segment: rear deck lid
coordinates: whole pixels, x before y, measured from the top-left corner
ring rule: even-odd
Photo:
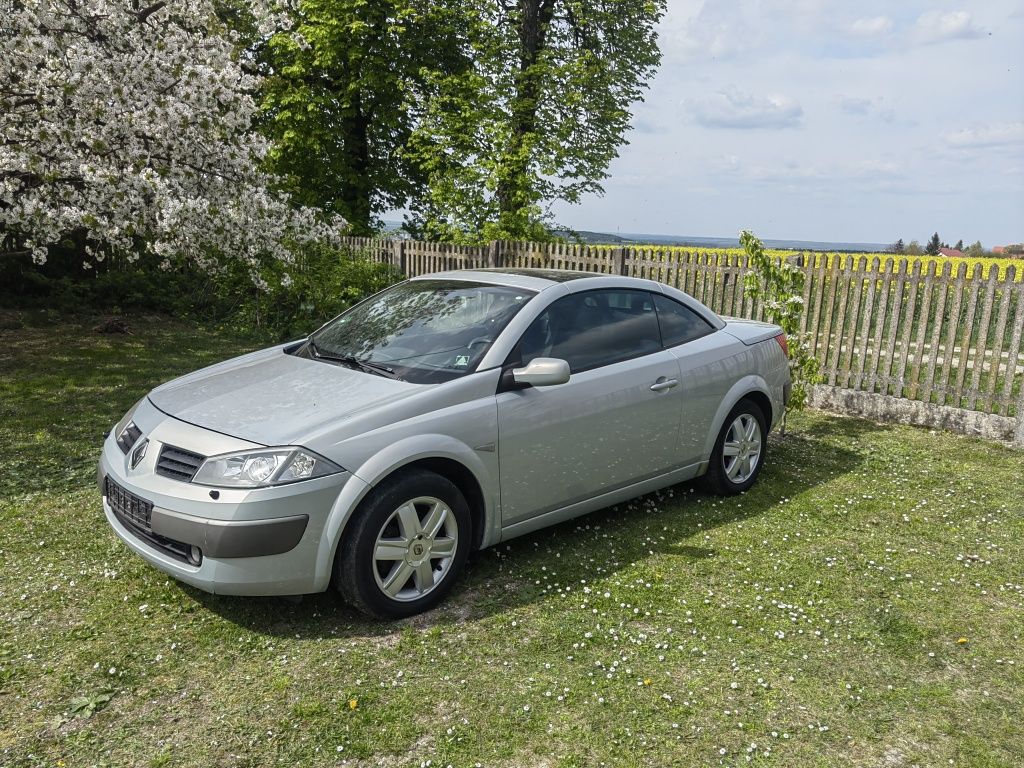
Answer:
[[[756,321],[722,316],[727,325],[722,330],[748,346],[771,339],[782,333],[782,329],[776,325]]]

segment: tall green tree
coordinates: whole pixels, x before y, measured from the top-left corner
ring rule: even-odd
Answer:
[[[268,157],[269,170],[285,178],[287,189],[298,202],[340,213],[350,222],[352,234],[368,234],[377,226],[379,213],[406,206],[421,190],[427,178],[403,151],[419,118],[417,110],[432,100],[432,84],[460,75],[469,68],[461,5],[427,0],[304,0],[296,6],[294,29],[272,36],[259,53],[260,65],[268,74],[263,88],[264,132],[274,142]]]
[[[655,26],[665,11],[665,0],[468,0],[461,5],[466,15],[464,44],[474,60],[470,71],[432,79],[431,99],[422,103],[423,120],[411,139],[407,155],[414,157],[428,179],[427,194],[413,209],[428,236],[467,242],[499,238],[546,238],[549,205],[557,199],[576,203],[585,193],[600,193],[609,165],[625,142],[633,105],[642,98],[647,83],[660,61]]]
[[[987,253],[980,241],[976,241],[966,248],[965,255],[974,258],[979,258],[987,255]]]
[[[925,249],[926,254],[935,256],[939,254],[942,243],[937,232],[933,234]]]

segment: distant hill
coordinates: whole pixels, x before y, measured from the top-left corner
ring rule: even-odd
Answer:
[[[637,241],[631,238],[605,233],[595,232],[583,230],[574,230],[556,229],[552,233],[558,237],[562,237],[570,241],[579,241],[588,244],[597,244],[630,245],[635,244]]]
[[[625,233],[613,234],[578,230],[577,234],[582,241],[589,244],[635,245],[643,244],[705,248],[739,248],[739,238],[724,238],[676,235],[665,235],[645,233]],[[806,250],[836,252],[882,252],[888,248],[889,244],[821,241],[766,239],[764,243],[767,248],[783,250]],[[556,230],[556,234],[572,239],[572,232]]]
[[[738,238],[726,238],[640,233],[610,233],[582,230],[570,230],[562,228],[554,230],[555,235],[570,241],[579,241],[586,244],[621,245],[656,245],[704,248],[739,248]],[[764,243],[767,248],[782,250],[840,252],[862,252],[869,253],[884,252],[890,244],[843,242],[765,239]],[[392,220],[384,220],[385,235],[398,234],[403,222]]]

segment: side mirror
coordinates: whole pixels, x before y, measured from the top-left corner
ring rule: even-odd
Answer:
[[[565,360],[553,358],[535,358],[524,367],[512,370],[514,382],[521,385],[531,385],[537,387],[558,385],[568,383],[571,374],[569,364]]]

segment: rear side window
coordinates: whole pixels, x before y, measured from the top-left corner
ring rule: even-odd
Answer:
[[[520,365],[524,365],[536,357],[551,357],[567,360],[572,372],[576,373],[652,353],[661,350],[661,341],[653,297],[645,291],[621,289],[591,291],[567,296],[553,303],[534,321],[521,338],[517,350]]]
[[[665,347],[676,346],[702,337],[710,333],[714,330],[713,326],[695,312],[682,304],[665,296],[655,294],[654,298],[663,341]]]

